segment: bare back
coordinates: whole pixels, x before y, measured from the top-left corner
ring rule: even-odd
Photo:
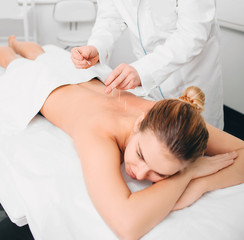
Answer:
[[[77,131],[82,132],[90,128],[96,128],[97,133],[103,131],[110,137],[118,141],[119,138],[123,137],[123,133],[130,130],[138,116],[151,107],[152,107],[153,102],[139,98],[132,94],[124,91],[119,92],[116,88],[111,95],[106,95],[104,92],[105,85],[97,80],[93,79],[91,81],[74,85],[68,85],[62,86],[54,90],[49,96],[42,107],[41,112],[47,119],[55,125],[60,128],[73,137],[77,134]]]

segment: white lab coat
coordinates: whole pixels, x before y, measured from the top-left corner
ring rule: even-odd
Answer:
[[[98,6],[98,10],[97,19],[90,38],[88,44],[93,45],[98,49],[100,62],[107,63],[111,54],[113,46],[126,28],[129,30],[134,53],[138,60],[130,64],[137,70],[141,79],[142,87],[144,94],[152,96],[157,100],[164,98],[175,98],[181,96],[185,88],[191,85],[199,86],[204,92],[206,97],[205,110],[203,114],[207,122],[221,129],[223,128],[223,93],[221,67],[219,53],[220,53],[219,32],[215,17],[215,0],[97,0]]]

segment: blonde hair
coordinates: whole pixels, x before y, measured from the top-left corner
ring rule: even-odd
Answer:
[[[200,112],[202,112],[204,109],[205,99],[205,95],[200,88],[199,88],[195,86],[191,86],[187,88],[182,95],[182,96],[179,97],[179,99],[189,104],[193,107]]]
[[[207,145],[208,137],[209,137],[205,122],[200,113],[204,108],[205,96],[201,89],[194,87],[189,87],[184,92],[180,99],[167,99],[157,102],[147,114],[141,123],[139,130],[142,132],[149,129],[153,131],[160,141],[162,141],[177,158],[184,161],[193,161],[197,158],[203,155]]]

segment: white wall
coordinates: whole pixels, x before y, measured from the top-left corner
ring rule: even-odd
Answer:
[[[36,25],[37,38],[37,42],[42,45],[47,44],[54,44],[59,45],[56,39],[56,36],[59,31],[64,29],[68,27],[68,25],[62,25],[56,22],[53,18],[53,14],[54,6],[56,2],[61,0],[35,0],[36,5],[35,10],[35,16],[37,24]],[[23,39],[24,32],[23,31],[23,25],[21,21],[13,20],[1,20],[0,25],[0,41],[4,42],[8,39],[5,37],[13,34],[16,35],[18,39]],[[88,23],[80,25],[79,26],[80,31],[89,36],[93,23],[92,23]],[[33,12],[29,12],[29,18],[31,41],[33,34]],[[24,0],[17,0],[21,6]],[[96,0],[89,0],[95,4],[96,6]],[[0,0],[3,1],[10,1],[8,0]],[[29,1],[31,0],[26,0]]]
[[[244,114],[244,52],[244,0],[217,0],[217,15],[221,26],[222,38],[222,53],[223,69],[224,91],[224,104]]]
[[[226,28],[222,27],[222,51],[223,71],[224,93],[224,104],[244,114],[244,33]]]

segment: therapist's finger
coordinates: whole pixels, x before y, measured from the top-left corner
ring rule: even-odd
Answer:
[[[78,48],[73,48],[71,51],[71,55],[72,61],[74,59],[79,60],[83,60],[83,56],[82,55],[78,50]]]
[[[130,82],[129,78],[130,79],[131,78],[127,77],[118,85],[117,86],[116,88],[121,90],[125,90],[125,89]]]
[[[80,66],[83,68],[81,69],[87,69],[91,67],[93,65],[89,64],[85,59],[84,64],[83,62]]]
[[[79,69],[86,69],[92,66],[84,59],[83,61],[79,61],[75,60],[73,62],[75,67]]]
[[[105,88],[105,92],[106,94],[110,94],[115,87],[116,89],[118,85],[125,80],[127,76],[125,72],[123,72],[115,79],[114,80],[110,85],[109,85]]]
[[[128,83],[122,87],[117,86],[117,89],[122,90],[126,90],[131,89],[131,83],[130,82],[126,82]]]
[[[130,81],[127,86],[125,86],[123,90],[127,90],[136,88],[137,87],[133,81]]]
[[[72,57],[71,58],[71,59],[75,67],[78,68],[78,66],[82,64],[82,60],[80,58],[79,60]]]
[[[74,58],[72,58],[73,63],[76,65],[81,64],[81,61],[83,60],[78,60]]]
[[[109,75],[105,81],[106,82],[104,82],[107,87],[109,85],[122,73],[123,69],[121,66],[122,64],[120,65],[113,70]]]
[[[133,89],[134,89],[140,85],[140,81],[137,81],[139,80],[133,77],[130,77],[129,83],[124,89],[124,90]]]
[[[76,68],[81,68],[85,67],[82,65],[85,65],[81,62],[83,61],[73,60],[73,63]]]
[[[122,90],[127,90],[136,88],[139,84],[136,80],[136,78],[132,75],[128,75],[124,81],[119,84],[116,88]]]

